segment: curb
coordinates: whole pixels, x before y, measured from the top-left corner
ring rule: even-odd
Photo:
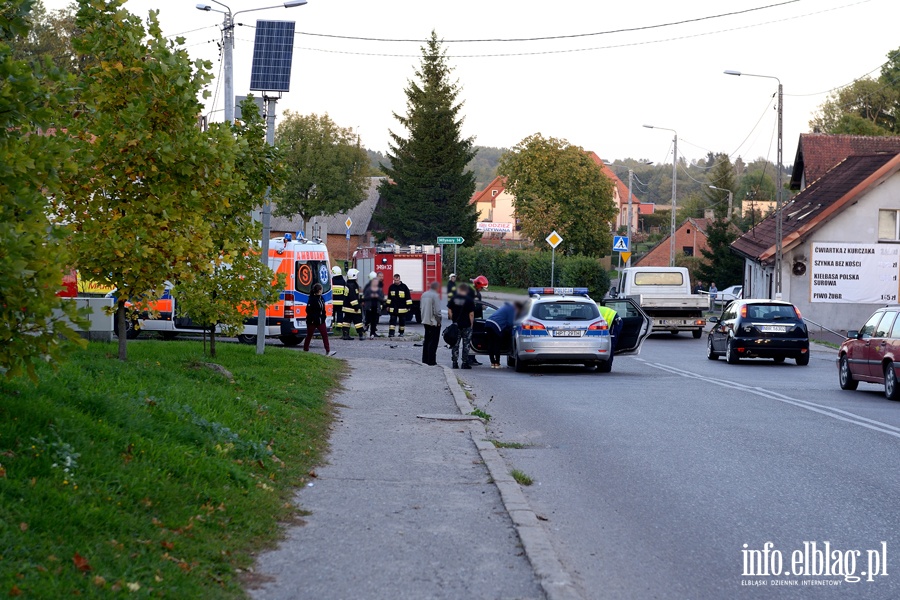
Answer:
[[[492,443],[482,439],[485,432],[482,424],[471,422],[469,426],[471,436],[488,471],[501,495],[501,499],[517,532],[527,557],[548,600],[583,600],[583,597],[570,576],[564,568],[546,532],[531,507],[520,486],[511,476],[506,462]],[[451,393],[461,414],[466,416],[472,408],[453,371],[446,366],[442,366]]]

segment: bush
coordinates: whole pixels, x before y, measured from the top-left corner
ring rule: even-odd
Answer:
[[[456,272],[459,274],[458,281],[468,281],[479,275],[485,275],[492,285],[519,288],[550,285],[551,275],[551,253],[546,251],[512,250],[487,246],[458,247]],[[554,276],[556,286],[569,287],[588,287],[592,297],[601,298],[609,289],[610,277],[598,259],[579,255],[575,256],[557,255]],[[444,258],[444,272],[448,274],[453,270],[452,249],[446,248],[447,254]]]

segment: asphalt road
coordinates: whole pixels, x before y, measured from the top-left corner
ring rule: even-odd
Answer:
[[[542,516],[562,559],[589,598],[678,598],[787,597],[900,598],[900,574],[895,556],[900,549],[900,477],[896,467],[900,437],[900,403],[887,401],[875,386],[862,385],[857,393],[839,390],[833,351],[816,351],[808,368],[759,360],[735,365],[705,359],[705,340],[666,335],[650,337],[640,357],[616,359],[612,374],[601,374],[574,367],[546,367],[521,375],[511,369],[459,371],[476,393],[476,404],[492,415],[491,435],[503,441],[525,443],[529,448],[503,450],[509,464],[536,479],[526,493],[536,511]],[[771,541],[769,564],[782,557],[782,569],[802,571],[804,542],[840,552],[837,571],[861,574],[876,556],[886,556],[887,574],[854,583],[843,577],[812,576],[784,574],[778,577],[745,576],[745,550],[761,550]]]

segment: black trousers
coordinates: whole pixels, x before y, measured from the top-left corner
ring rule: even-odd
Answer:
[[[489,327],[485,329],[487,334],[486,339],[487,348],[491,364],[500,364],[500,351],[503,338],[503,334],[499,334],[492,328]]]
[[[440,326],[424,325],[425,331],[422,353],[422,363],[433,366],[436,365],[436,354],[440,338]]]
[[[380,316],[380,308],[377,306],[374,307],[371,307],[366,310],[366,323],[369,327],[370,335],[375,336]]]

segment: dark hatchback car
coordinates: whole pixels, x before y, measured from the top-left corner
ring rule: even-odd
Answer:
[[[786,358],[793,358],[799,366],[809,365],[809,340],[807,327],[798,309],[791,303],[761,299],[751,300],[735,300],[725,307],[721,316],[708,319],[714,325],[708,336],[707,357],[713,361],[723,354],[729,364],[735,364],[742,358],[770,358],[781,364]]]
[[[893,307],[877,310],[859,331],[848,331],[848,339],[840,346],[838,361],[840,387],[845,390],[856,390],[860,381],[877,384],[883,384],[886,397],[895,400],[900,399],[900,386],[898,382],[896,370],[900,360],[900,309]]]

